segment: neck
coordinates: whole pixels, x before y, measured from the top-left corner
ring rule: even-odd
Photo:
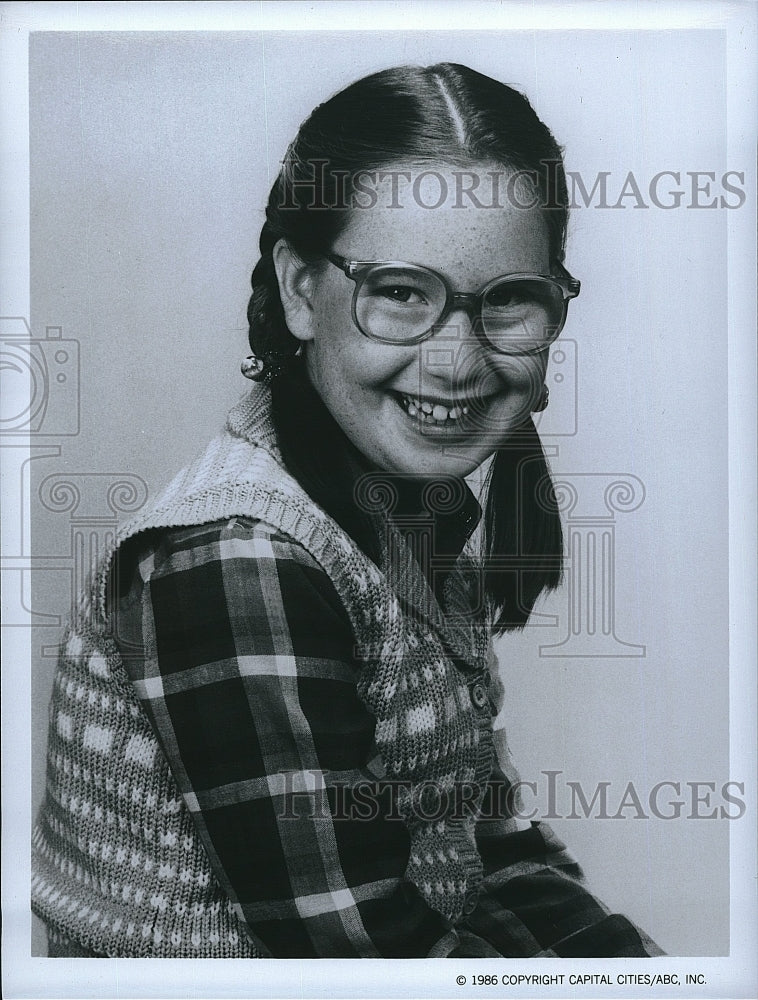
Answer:
[[[452,533],[459,550],[478,521],[481,512],[465,481],[447,476],[432,477],[403,476],[380,469],[355,447],[336,422],[308,378],[303,363],[291,365],[272,385],[272,414],[282,457],[287,468],[313,500],[335,519],[369,557],[378,562],[377,519],[433,518],[455,528]]]

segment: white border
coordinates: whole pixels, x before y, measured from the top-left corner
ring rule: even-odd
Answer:
[[[321,0],[317,3],[300,0],[229,0],[182,2],[88,2],[20,2],[0,4],[6,30],[74,30],[79,31],[102,30],[156,31],[171,30],[307,30],[311,31],[384,30],[565,30],[569,29],[616,30],[726,27],[736,21],[749,22],[751,1],[725,2],[718,0],[693,0],[685,5],[674,0],[646,3],[618,0],[612,4],[593,3],[589,0],[512,0],[507,5],[495,0],[340,0]]]
[[[450,961],[326,961],[228,962],[151,960],[66,961],[29,958],[29,753],[30,653],[28,636],[16,628],[4,639],[3,712],[3,992],[6,997],[225,997],[388,996],[461,997],[466,989],[455,985],[455,975],[495,971],[561,974],[582,973],[678,972],[703,972],[709,984],[696,990],[632,988],[597,989],[481,987],[479,996],[756,997],[758,918],[754,887],[756,868],[755,692],[756,496],[756,370],[754,290],[756,269],[754,173],[748,173],[748,206],[730,217],[729,244],[730,645],[731,773],[745,780],[748,814],[732,827],[731,886],[731,957],[714,959],[662,959],[656,963],[625,961]],[[28,33],[35,30],[365,30],[368,24],[374,30],[487,29],[623,29],[726,28],[728,41],[728,160],[750,169],[754,155],[756,108],[756,7],[752,2],[630,3],[474,2],[341,2],[198,3],[0,3],[0,79],[3,85],[2,124],[2,228],[0,290],[3,315],[29,316],[28,125]],[[18,489],[18,483],[3,481],[3,490]]]

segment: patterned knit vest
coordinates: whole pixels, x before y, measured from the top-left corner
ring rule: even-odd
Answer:
[[[129,679],[114,641],[108,600],[109,572],[115,551],[127,539],[147,529],[194,525],[241,515],[262,520],[302,545],[329,575],[352,623],[360,668],[357,692],[376,720],[375,740],[387,777],[402,789],[398,805],[411,839],[406,875],[429,905],[454,924],[481,878],[482,864],[474,842],[474,826],[492,764],[493,742],[490,716],[473,709],[465,675],[487,679],[488,638],[484,626],[471,624],[472,581],[462,569],[449,575],[444,617],[419,573],[407,573],[413,561],[399,537],[388,535],[382,571],[368,559],[330,517],[320,510],[282,466],[271,421],[269,391],[256,387],[231,411],[226,429],[151,505],[120,530],[66,634],[59,659],[50,709],[46,793],[33,839],[33,909],[53,930],[98,953],[129,957],[259,957],[267,951],[250,937],[241,914],[219,887],[187,809]],[[446,813],[429,809],[429,788],[435,796],[466,786],[468,809]]]

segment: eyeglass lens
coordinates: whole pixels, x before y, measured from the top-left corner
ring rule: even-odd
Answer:
[[[356,319],[366,334],[385,341],[402,342],[423,336],[440,320],[447,303],[447,290],[442,280],[432,272],[389,265],[374,268],[365,276],[358,290],[355,303]],[[552,341],[564,315],[564,301],[561,287],[545,279],[505,278],[488,289],[481,306],[482,331],[494,349],[504,352],[533,349]]]

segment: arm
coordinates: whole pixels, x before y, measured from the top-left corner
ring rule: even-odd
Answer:
[[[152,722],[219,881],[256,938],[276,957],[418,957],[448,954],[460,940],[447,921],[425,903],[405,877],[409,838],[401,820],[388,818],[383,806],[368,818],[351,797],[358,783],[377,777],[372,764],[374,719],[356,696],[353,633],[331,581],[303,549],[259,522],[236,520],[166,533],[157,548],[144,552],[120,609],[122,633],[136,630],[142,653],[125,661],[138,694]]]
[[[485,876],[478,906],[462,925],[492,944],[500,954],[512,957],[645,957],[663,954],[647,935],[624,916],[612,913],[588,891],[580,868],[548,825],[535,821],[524,828],[514,828],[513,821],[487,820],[478,824],[477,843],[483,861]]]
[[[580,868],[548,825],[518,818],[518,775],[513,764],[503,730],[495,730],[496,758],[476,832],[477,845],[484,865],[483,893],[475,910],[461,925],[490,943],[499,954],[511,957],[642,957],[660,955],[662,951],[647,935],[624,916],[613,914],[588,891]],[[503,692],[497,674],[497,662],[493,655],[490,662],[494,715],[502,708]]]

